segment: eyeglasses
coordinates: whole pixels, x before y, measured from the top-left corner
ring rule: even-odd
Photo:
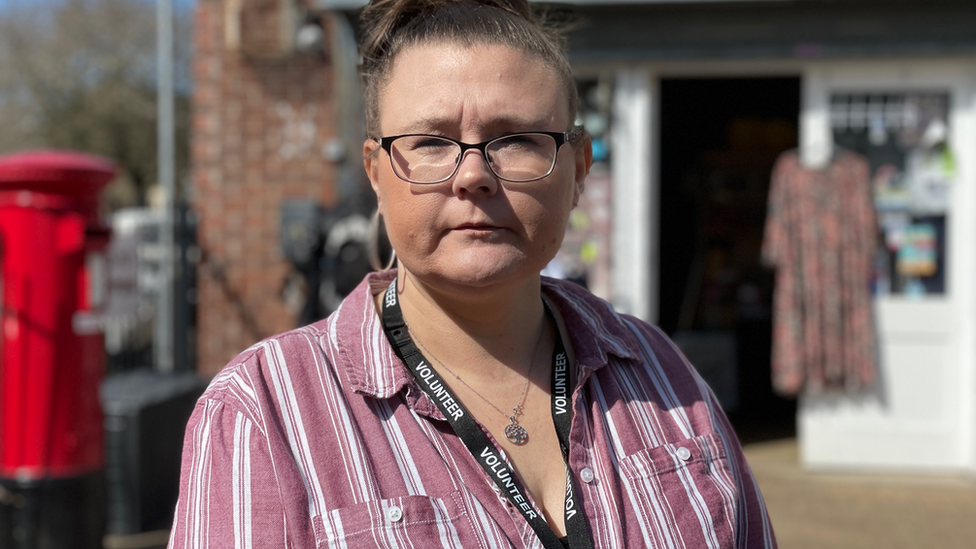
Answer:
[[[413,184],[434,184],[443,182],[453,177],[457,171],[464,153],[470,149],[478,149],[484,156],[489,168],[495,176],[504,181],[520,183],[538,180],[549,176],[554,168],[558,150],[564,143],[576,139],[582,132],[582,126],[575,126],[571,132],[529,132],[508,134],[481,143],[471,144],[440,136],[417,134],[412,134],[384,137],[379,139],[380,146],[389,154],[394,172],[400,178]]]

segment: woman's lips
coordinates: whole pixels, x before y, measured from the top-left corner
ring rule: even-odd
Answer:
[[[472,230],[476,231],[487,230],[496,230],[501,228],[499,227],[485,223],[465,223],[455,227],[454,230]]]
[[[502,228],[497,226],[485,223],[464,223],[453,228],[452,230],[456,232],[465,233],[471,235],[487,235],[502,230]]]

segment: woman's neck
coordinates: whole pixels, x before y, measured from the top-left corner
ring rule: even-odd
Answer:
[[[522,373],[538,342],[545,315],[541,295],[540,278],[536,276],[515,287],[499,290],[466,292],[458,294],[446,293],[413,277],[407,272],[400,272],[399,277],[400,304],[406,321],[414,337],[418,338],[429,350],[459,374],[463,371],[475,376],[494,377],[489,366],[503,365]]]

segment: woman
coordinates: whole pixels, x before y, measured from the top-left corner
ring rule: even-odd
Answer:
[[[707,387],[660,330],[621,314],[578,287],[539,276],[558,249],[591,162],[590,142],[583,129],[574,126],[576,88],[558,39],[533,19],[526,0],[378,0],[362,13],[368,136],[363,157],[399,268],[369,276],[329,319],[256,344],[224,369],[201,399],[188,426],[182,483],[171,547],[775,547],[762,500],[733,433]]]

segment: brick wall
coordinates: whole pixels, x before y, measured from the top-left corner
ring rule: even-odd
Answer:
[[[287,307],[280,293],[290,269],[278,246],[279,206],[283,199],[308,198],[330,207],[335,201],[334,167],[323,157],[322,146],[333,134],[334,109],[329,59],[307,54],[272,55],[246,58],[236,51],[227,51],[225,26],[229,20],[224,2],[248,3],[254,0],[200,0],[196,13],[192,148],[192,203],[201,220],[198,236],[203,253],[198,279],[198,372],[210,377],[238,353],[260,339],[294,327],[296,312]],[[259,0],[262,9],[267,9],[268,1]]]

